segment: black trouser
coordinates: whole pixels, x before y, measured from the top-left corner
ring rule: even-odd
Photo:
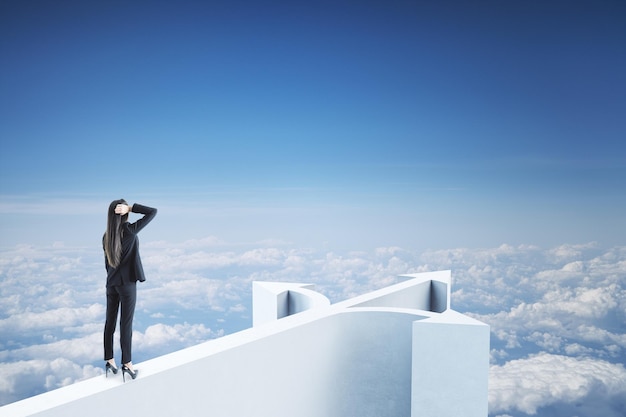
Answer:
[[[107,297],[107,302],[106,319],[104,333],[104,359],[107,360],[114,358],[113,349],[113,341],[116,325],[119,307],[121,303],[120,332],[120,343],[122,354],[122,365],[131,362],[132,358],[132,326],[136,301],[136,283],[119,286],[107,287],[106,291]]]

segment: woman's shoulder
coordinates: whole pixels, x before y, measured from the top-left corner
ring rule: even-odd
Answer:
[[[136,237],[142,229],[144,227],[141,227],[139,221],[132,223],[128,222],[124,224],[124,236],[131,236]]]

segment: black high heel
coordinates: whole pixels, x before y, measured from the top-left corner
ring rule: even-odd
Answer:
[[[138,370],[133,371],[125,365],[123,365],[122,368],[123,379],[125,383],[125,374],[128,373],[134,381],[138,374]]]
[[[106,375],[106,377],[108,377],[108,373],[110,370],[113,374],[117,374],[118,370],[118,369],[109,362],[107,361],[105,365]]]

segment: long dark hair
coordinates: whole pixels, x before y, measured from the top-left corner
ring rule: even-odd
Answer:
[[[104,236],[104,249],[108,262],[111,267],[115,268],[119,265],[121,258],[122,248],[123,226],[126,222],[129,214],[121,215],[115,213],[115,209],[118,204],[127,204],[124,199],[119,199],[111,202],[109,206],[107,220],[107,227]]]

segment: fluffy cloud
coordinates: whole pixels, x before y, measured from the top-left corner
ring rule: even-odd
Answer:
[[[540,347],[559,352],[574,343],[582,344],[589,343],[602,346],[606,355],[613,356],[626,351],[626,336],[624,326],[624,301],[626,297],[626,289],[621,284],[605,279],[605,286],[596,287],[598,280],[591,280],[593,287],[587,286],[589,271],[585,272],[581,270],[576,278],[572,278],[575,287],[558,287],[546,290],[543,295],[534,297],[531,290],[525,297],[525,301],[520,301],[510,309],[489,314],[472,314],[477,318],[492,324],[492,330],[497,339],[505,341],[508,346],[520,345],[524,340],[534,342]],[[537,286],[546,287],[541,280],[546,278],[547,272],[537,273]]]
[[[623,408],[624,364],[626,357],[626,247],[600,248],[595,244],[565,245],[554,248],[504,245],[485,249],[453,249],[418,253],[398,247],[380,248],[370,252],[337,252],[294,247],[283,242],[263,242],[256,244],[230,244],[213,237],[179,243],[142,242],[142,253],[148,281],[138,286],[138,304],[135,319],[134,352],[140,361],[251,326],[251,282],[255,280],[308,282],[335,302],[398,282],[399,274],[451,268],[453,277],[452,307],[488,323],[492,331],[490,410],[492,417],[518,416],[535,413],[553,416],[585,415],[585,407],[592,403],[606,417],[616,417]],[[70,248],[60,244],[44,247],[21,246],[0,252],[0,377],[0,404],[102,372],[101,368],[102,330],[104,318],[104,269],[101,248]],[[50,362],[65,360],[68,368],[51,367]]]
[[[197,324],[193,325],[188,323],[178,324],[170,326],[159,323],[148,327],[143,333],[137,331],[133,336],[133,349],[140,351],[162,350],[165,345],[172,351],[197,344],[223,335],[223,329],[215,332],[201,324]]]
[[[71,327],[87,322],[97,320],[104,316],[105,309],[103,304],[94,304],[84,307],[65,307],[39,312],[26,311],[22,313],[13,314],[10,318],[0,319],[0,333],[6,335],[10,335],[15,333],[51,331],[58,329],[62,330]]]
[[[90,327],[91,333],[85,337],[56,340],[0,352],[0,404],[5,404],[102,374],[102,339],[101,324]],[[135,331],[133,335],[133,349],[142,353],[141,357],[152,357],[193,345],[224,335],[223,330],[214,331],[202,325],[183,324],[172,325],[157,324],[148,327],[145,332]],[[115,345],[119,344],[119,339],[116,335]]]
[[[626,370],[623,365],[589,358],[578,358],[542,353],[523,359],[513,360],[501,366],[492,366],[490,371],[489,403],[491,412],[507,412],[518,410],[531,415],[536,414],[538,409],[560,403],[578,404],[592,398],[592,401],[606,404],[604,410],[596,409],[594,414],[605,416],[615,415],[611,409],[621,405],[623,411],[626,407]]]
[[[103,372],[91,365],[80,365],[65,358],[60,357],[52,360],[32,360],[0,363],[0,404],[5,404],[57,388],[68,385],[81,380],[99,375]]]
[[[102,335],[101,331],[95,331],[92,325],[91,333],[78,337],[69,337],[63,338],[62,334],[49,338],[42,338],[38,342],[26,346],[0,352],[0,357],[3,361],[20,360],[40,360],[53,361],[59,358],[67,359],[79,363],[86,363],[93,362],[94,358],[100,358],[102,355]]]
[[[592,245],[567,245],[547,250],[531,247],[517,247],[504,246],[491,250],[469,250],[461,249],[424,253],[422,257],[433,269],[452,268],[454,281],[452,306],[490,324],[492,331],[492,361],[490,393],[490,413],[510,412],[556,416],[587,415],[622,416],[625,408],[624,391],[616,388],[623,385],[626,333],[626,247],[617,247],[603,250]]]

